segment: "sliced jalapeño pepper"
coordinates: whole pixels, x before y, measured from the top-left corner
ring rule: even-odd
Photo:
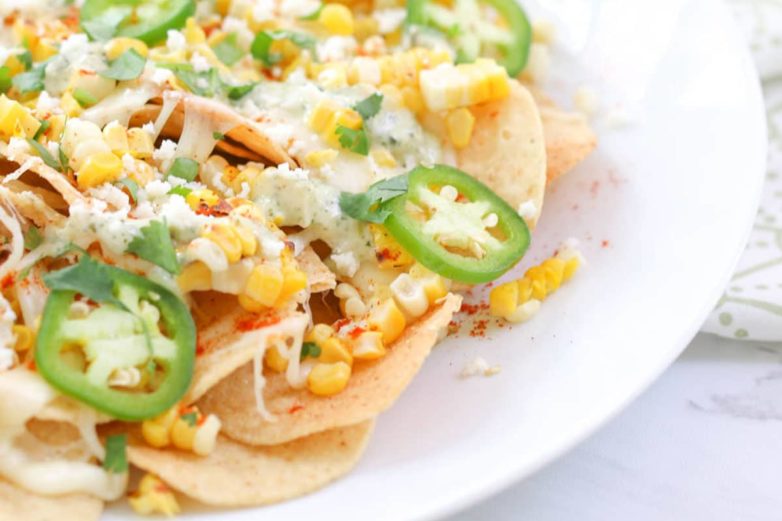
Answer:
[[[196,337],[194,322],[186,305],[173,293],[156,283],[123,270],[98,263],[85,256],[80,263],[47,275],[44,280],[52,289],[45,306],[35,348],[36,367],[45,380],[61,392],[115,418],[128,421],[138,421],[157,416],[175,404],[188,389],[193,371]],[[73,317],[72,306],[77,292],[93,300],[104,300],[98,306]]]
[[[472,284],[492,281],[514,266],[527,250],[530,240],[529,228],[518,213],[489,188],[471,176],[455,168],[436,164],[433,168],[418,166],[409,173],[407,193],[382,203],[379,208],[388,214],[384,224],[389,232],[410,255],[427,268],[449,279]]]
[[[150,46],[166,39],[168,30],[184,27],[186,20],[195,14],[196,8],[194,0],[86,0],[80,11],[80,22],[83,29],[94,40],[104,40],[116,36],[135,38],[143,41]]]
[[[532,30],[526,14],[516,0],[454,0],[452,9],[430,0],[408,0],[406,24],[414,26],[432,27],[442,32],[456,46],[458,62],[472,62],[480,56],[492,57],[505,67],[511,77],[518,75],[526,65],[531,44]],[[492,10],[495,16],[489,15]]]

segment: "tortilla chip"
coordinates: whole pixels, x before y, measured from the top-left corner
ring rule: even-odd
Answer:
[[[547,164],[547,181],[551,182],[572,169],[586,158],[597,147],[597,139],[586,118],[583,114],[576,112],[567,112],[557,107],[551,99],[537,89],[530,89],[540,110],[546,144]]]
[[[3,519],[11,520],[38,521],[96,521],[100,518],[103,508],[103,501],[84,494],[46,497],[31,493],[0,478],[0,511]]]
[[[223,380],[203,397],[197,404],[203,412],[216,414],[221,420],[223,433],[237,440],[254,445],[274,445],[325,430],[354,424],[372,418],[392,405],[421,367],[442,330],[447,327],[453,314],[460,306],[462,297],[451,294],[435,309],[405,330],[383,358],[370,362],[356,362],[348,387],[339,394],[329,397],[317,397],[305,389],[290,388],[284,376],[267,370],[264,396],[266,407],[278,417],[276,422],[265,422],[257,412],[254,394],[252,364],[247,364]]]
[[[537,210],[534,218],[528,219],[530,226],[534,226],[542,210],[546,179],[546,149],[539,112],[531,93],[518,82],[512,81],[510,95],[502,100],[479,105],[471,109],[476,119],[472,137],[467,147],[457,151],[457,165],[490,187],[515,209],[525,202],[531,201]]]
[[[317,293],[327,291],[336,288],[336,276],[322,261],[315,251],[308,245],[296,258],[299,268],[306,273],[311,293]]]
[[[270,140],[257,126],[253,121],[240,115],[229,107],[221,103],[208,99],[195,96],[185,96],[168,118],[162,132],[164,136],[177,138],[181,135],[184,124],[185,114],[185,103],[209,118],[220,123],[216,126],[231,128],[224,133],[228,140],[219,140],[215,146],[222,151],[240,158],[255,161],[265,161],[271,164],[276,165],[287,163],[292,166],[296,165],[284,149]],[[161,105],[149,104],[142,109],[134,113],[130,120],[130,126],[140,126],[149,121],[155,121],[161,109]]]
[[[26,189],[26,185],[17,181],[13,181],[5,185],[0,185],[0,200],[10,203],[19,214],[32,221],[36,226],[41,227],[49,225],[60,225],[65,218],[63,215],[57,212],[48,205],[45,200],[35,193]],[[8,185],[11,189],[6,188]]]
[[[286,444],[269,447],[250,447],[220,436],[213,452],[205,457],[180,451],[154,449],[139,442],[137,437],[132,437],[128,452],[129,461],[144,470],[156,474],[170,486],[186,495],[209,505],[237,507],[269,504],[300,496],[318,489],[344,475],[354,467],[366,447],[374,426],[374,421],[366,421],[357,425],[315,434]]]

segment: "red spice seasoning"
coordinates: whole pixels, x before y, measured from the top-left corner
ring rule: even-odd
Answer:
[[[0,290],[5,290],[13,286],[14,284],[15,273],[11,272],[6,275],[0,282]]]
[[[295,404],[289,408],[288,412],[289,414],[293,414],[299,411],[304,409],[304,406],[300,404]]]
[[[276,324],[282,319],[276,315],[249,315],[236,320],[235,329],[241,332],[245,332],[259,329]]]

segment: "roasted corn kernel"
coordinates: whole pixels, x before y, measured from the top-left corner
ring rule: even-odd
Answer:
[[[117,156],[111,153],[102,152],[90,155],[76,173],[78,188],[85,189],[95,187],[107,182],[112,182],[118,179],[122,172],[122,162]]]
[[[437,111],[469,106],[490,101],[503,99],[510,94],[510,81],[504,68],[490,59],[479,59],[472,63],[465,63],[456,65],[442,64],[433,69],[425,70],[420,73],[420,88],[427,108],[431,111]]]
[[[248,279],[243,293],[253,301],[267,307],[272,307],[277,301],[282,291],[284,282],[282,270],[278,267],[271,264],[260,264],[254,267]]]
[[[385,300],[371,310],[368,319],[368,323],[371,329],[382,333],[382,340],[385,345],[389,345],[395,341],[402,333],[406,325],[406,318],[393,299],[390,298]]]
[[[107,124],[102,131],[104,140],[113,153],[121,157],[124,154],[129,152],[129,146],[127,134],[127,130],[122,125],[115,121],[114,121]]]
[[[145,131],[140,128],[131,128],[127,130],[128,147],[132,156],[139,159],[146,159],[151,158],[154,151],[154,144],[151,136]]]
[[[218,245],[225,255],[228,263],[234,263],[239,261],[242,256],[242,243],[236,230],[236,226],[230,223],[222,221],[217,221],[209,224],[201,235],[202,237],[211,241]],[[193,192],[186,197],[189,199]]]
[[[378,331],[364,331],[352,342],[352,354],[355,359],[366,360],[373,360],[381,357],[385,355],[386,351],[382,341],[382,334]]]
[[[339,361],[334,363],[317,363],[310,372],[307,378],[307,388],[314,394],[320,396],[330,396],[339,393],[347,386],[351,373],[351,366],[344,362]]]
[[[211,289],[212,285],[212,277],[211,272],[204,262],[197,261],[186,266],[178,276],[176,280],[180,290],[184,293],[188,293],[194,291],[205,291]]]

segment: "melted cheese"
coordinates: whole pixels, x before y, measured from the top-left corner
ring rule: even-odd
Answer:
[[[215,133],[225,134],[235,126],[235,122],[227,118],[222,118],[212,110],[207,110],[201,106],[206,101],[198,100],[199,106],[194,106],[189,97],[185,102],[185,115],[183,129],[178,144],[176,156],[189,158],[203,164],[210,155],[217,141]]]
[[[111,121],[118,121],[122,126],[127,126],[129,120],[132,115],[140,109],[153,97],[159,93],[159,89],[144,84],[144,86],[135,86],[116,91],[82,113],[79,118],[93,122],[102,128]]]
[[[0,279],[17,269],[24,251],[23,243],[24,239],[19,221],[16,217],[15,213],[12,208],[9,212],[0,203],[0,222],[11,235],[9,255],[0,267]],[[7,249],[7,244],[0,249],[0,251]]]

